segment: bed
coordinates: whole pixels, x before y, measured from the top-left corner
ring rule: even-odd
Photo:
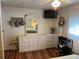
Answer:
[[[72,55],[65,56],[54,58],[49,58],[52,59],[79,59],[79,55],[72,54]]]

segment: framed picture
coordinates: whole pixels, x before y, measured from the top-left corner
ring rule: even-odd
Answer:
[[[13,26],[16,27],[23,26],[25,23],[23,19],[24,18],[18,17],[11,17],[11,21],[10,19],[9,23],[12,28]]]

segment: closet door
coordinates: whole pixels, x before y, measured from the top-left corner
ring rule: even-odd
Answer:
[[[38,42],[39,48],[39,50],[44,49],[46,49],[47,45],[47,43],[46,36],[43,34],[39,34]]]
[[[52,34],[48,34],[46,35],[47,43],[47,48],[57,47],[57,41],[58,43],[57,36]]]
[[[38,35],[32,34],[30,34],[29,37],[29,44],[28,42],[29,46],[29,51],[39,50],[38,49],[38,45],[39,47],[38,42]]]
[[[39,50],[44,49],[46,49],[47,44],[46,41],[45,35],[39,34],[30,34],[29,37],[29,44],[28,42],[29,46],[29,51]]]
[[[1,0],[0,1],[0,59],[4,59],[4,55],[3,46],[3,37],[2,26],[2,22],[1,11]]]
[[[28,36],[20,36],[19,39],[19,52],[24,52],[29,51],[29,44],[28,46],[29,43]]]

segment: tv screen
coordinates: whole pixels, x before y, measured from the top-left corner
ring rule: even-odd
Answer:
[[[53,10],[44,10],[44,18],[57,18],[57,11]]]

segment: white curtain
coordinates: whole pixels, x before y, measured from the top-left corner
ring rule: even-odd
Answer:
[[[79,16],[76,15],[76,16],[69,17],[68,30],[68,37],[73,40],[73,51],[77,54],[79,54]]]

